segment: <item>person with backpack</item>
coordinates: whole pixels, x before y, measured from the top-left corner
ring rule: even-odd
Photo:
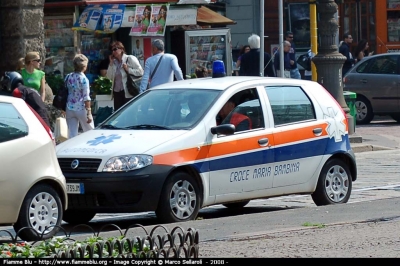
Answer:
[[[5,72],[4,76],[1,83],[4,89],[12,92],[12,96],[23,99],[29,106],[37,112],[37,113],[49,127],[51,127],[50,122],[49,116],[45,105],[38,91],[32,88],[25,86],[22,75],[20,73],[13,71],[15,72]]]

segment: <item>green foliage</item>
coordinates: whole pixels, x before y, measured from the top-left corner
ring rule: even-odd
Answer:
[[[61,86],[63,86],[64,80],[60,75],[59,75],[49,74],[51,75],[46,75],[46,77],[45,78],[47,83],[52,90],[52,91],[55,96]]]
[[[65,237],[55,237],[46,240],[34,245],[27,242],[12,244],[14,243],[8,243],[0,244],[0,258],[42,258],[52,256],[62,252],[66,252],[70,250],[84,247],[88,245],[94,248],[93,258],[99,258],[99,244],[105,243],[107,241],[111,243],[117,240],[122,241],[126,236],[112,237],[105,240],[101,237],[97,236],[91,236],[82,241],[74,241]],[[132,247],[130,250],[127,242],[126,241],[121,252],[126,253],[131,253],[136,255],[140,250],[139,243],[135,243]],[[102,249],[102,257],[117,257],[120,251],[116,248],[113,250]],[[150,250],[148,241],[145,241],[141,250],[146,253]],[[90,258],[89,254],[87,249],[84,249],[84,258]],[[153,251],[157,251],[157,247],[154,247]]]
[[[93,91],[96,95],[110,95],[111,93],[112,85],[112,81],[106,77],[101,77],[100,75],[91,85],[91,87]]]
[[[326,227],[326,225],[319,223],[314,223],[306,222],[302,224],[303,226],[312,227],[322,228]]]

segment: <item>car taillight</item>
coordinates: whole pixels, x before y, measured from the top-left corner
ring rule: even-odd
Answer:
[[[48,134],[52,141],[55,146],[56,144],[55,139],[51,129],[46,123],[34,109],[28,104],[27,105],[37,118],[45,129],[45,130]]]

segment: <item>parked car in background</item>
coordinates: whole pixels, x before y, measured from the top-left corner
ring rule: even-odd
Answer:
[[[400,71],[399,67],[400,53],[395,53],[388,53],[375,55],[366,57],[355,65],[344,77],[343,82],[345,91],[349,91],[357,93],[355,105],[357,110],[356,121],[357,124],[367,124],[373,119],[374,115],[388,115],[400,123]]]
[[[0,96],[0,215],[0,225],[7,225],[12,224],[19,237],[27,241],[37,240],[41,238],[48,238],[56,234],[62,221],[63,212],[67,206],[66,182],[58,163],[55,151],[55,142],[51,130],[35,111],[21,99],[7,96]],[[21,228],[30,228],[19,231]]]
[[[254,77],[233,77],[191,79],[168,83],[153,88],[139,95],[114,113],[96,128],[57,145],[57,157],[67,181],[69,204],[63,220],[69,223],[84,223],[92,219],[96,213],[113,213],[154,211],[161,222],[181,222],[195,219],[200,209],[211,205],[222,204],[228,208],[241,208],[254,199],[275,197],[292,194],[310,194],[316,205],[338,204],[345,203],[350,199],[352,184],[357,178],[356,161],[349,142],[347,121],[343,110],[326,89],[316,82],[293,79]]]

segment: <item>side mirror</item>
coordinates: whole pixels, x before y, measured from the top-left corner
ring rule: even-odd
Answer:
[[[215,135],[215,134],[222,135],[233,135],[235,132],[235,126],[232,124],[225,124],[221,125],[214,127],[211,128],[211,133]]]

